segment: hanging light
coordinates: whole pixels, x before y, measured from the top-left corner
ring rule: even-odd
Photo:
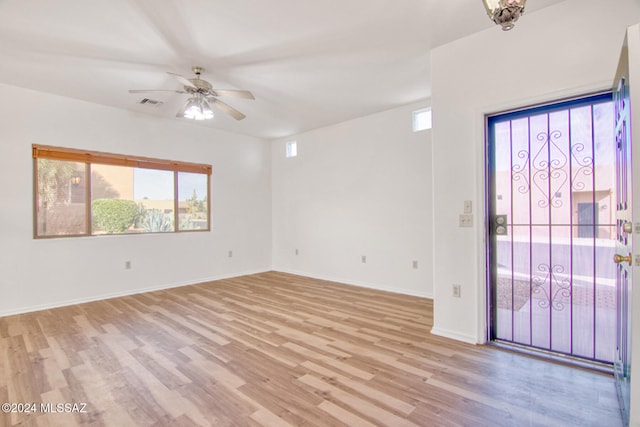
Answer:
[[[502,26],[502,30],[507,31],[512,29],[520,16],[524,13],[526,0],[482,0],[489,18],[497,24]]]
[[[183,117],[190,119],[197,120],[204,120],[213,118],[214,114],[209,104],[205,98],[199,93],[195,93],[193,98],[188,99],[183,110]]]

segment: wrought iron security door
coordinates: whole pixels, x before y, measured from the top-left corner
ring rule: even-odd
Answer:
[[[615,266],[611,261],[615,251],[616,226],[615,144],[613,140],[613,106],[611,93],[488,117],[487,171],[489,218],[488,233],[490,316],[490,339],[506,343],[512,343],[595,361],[610,363],[614,360],[616,321]]]

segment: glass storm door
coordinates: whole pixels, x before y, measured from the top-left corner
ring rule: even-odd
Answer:
[[[614,110],[611,92],[599,95],[488,117],[487,159],[488,255],[489,334],[493,341],[563,354],[593,362],[613,363],[616,346],[616,265],[612,261],[616,248],[616,155],[613,127]]]

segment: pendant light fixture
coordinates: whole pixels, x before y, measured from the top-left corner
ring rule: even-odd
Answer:
[[[497,24],[502,26],[502,30],[507,31],[512,29],[520,16],[524,13],[526,0],[482,0],[489,18]]]

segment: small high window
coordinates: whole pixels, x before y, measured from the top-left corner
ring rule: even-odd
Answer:
[[[413,112],[413,131],[416,132],[424,130],[431,129],[432,127],[432,113],[431,108],[425,108]]]
[[[297,141],[290,141],[286,143],[286,157],[288,158],[297,156]]]

